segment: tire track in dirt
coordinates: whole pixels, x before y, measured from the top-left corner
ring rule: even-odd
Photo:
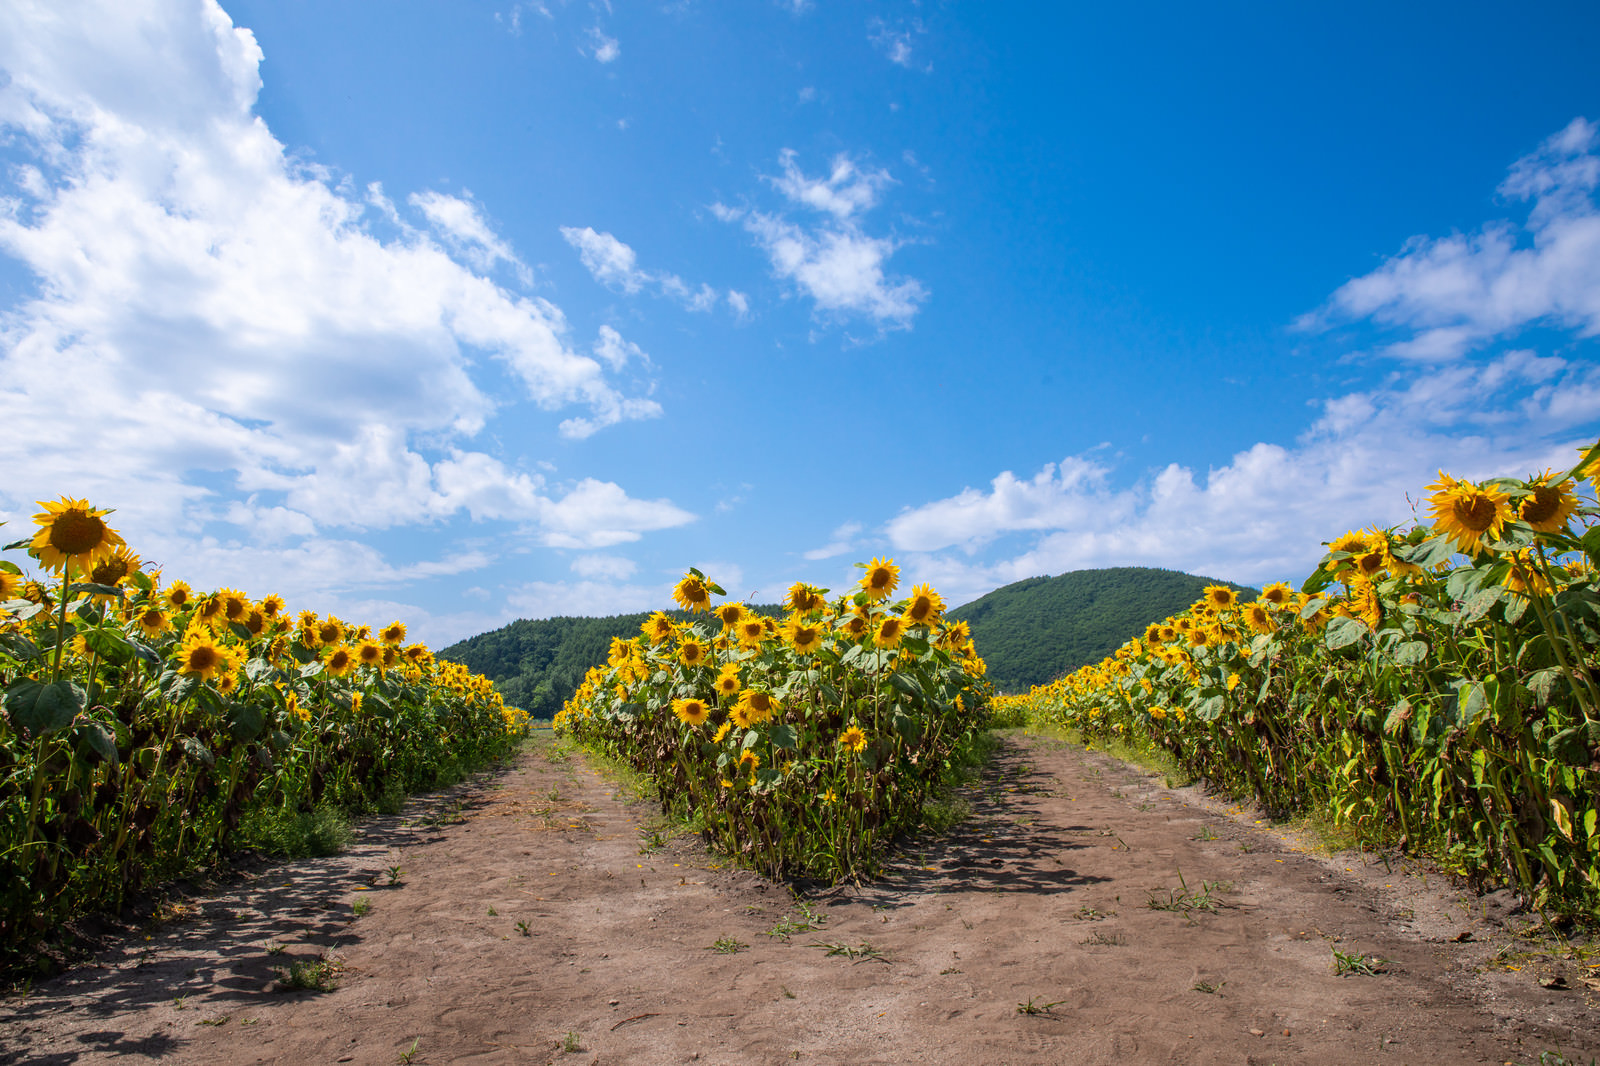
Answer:
[[[1316,857],[1189,790],[1174,790],[1107,757],[1035,737],[1010,737],[982,780],[965,791],[974,816],[945,839],[908,843],[884,880],[810,893],[808,907],[826,920],[810,930],[789,890],[723,864],[688,839],[651,847],[649,805],[627,803],[579,758],[532,751],[510,767],[363,827],[357,846],[345,855],[272,867],[190,903],[191,914],[105,952],[98,967],[74,971],[0,1004],[0,1062],[395,1063],[414,1045],[416,1063],[1156,1063],[1533,1063],[1541,1050],[1600,1055],[1595,994],[1541,989],[1531,973],[1479,972],[1502,931],[1439,882]],[[343,967],[333,992],[275,992],[277,969],[328,955]],[[1392,961],[1380,976],[1334,976],[1333,948]]]

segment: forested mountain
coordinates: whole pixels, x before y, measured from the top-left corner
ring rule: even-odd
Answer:
[[[1253,599],[1256,589],[1164,569],[1123,567],[1069,572],[1055,577],[1038,577],[1012,583],[949,612],[951,618],[968,620],[978,652],[988,664],[988,676],[1002,692],[1019,692],[1104,657],[1148,626],[1190,606],[1209,584],[1224,584]]]
[[[988,677],[1003,691],[1017,692],[1104,657],[1143,628],[1189,606],[1208,584],[1225,583],[1170,570],[1128,567],[1070,572],[1056,577],[1033,578],[1007,585],[950,612],[951,618],[968,620],[979,652],[989,665]],[[518,621],[440,650],[440,656],[463,664],[495,681],[507,703],[522,707],[535,719],[550,719],[573,693],[590,667],[605,661],[611,638],[637,636],[648,612],[602,617],[564,617]],[[777,605],[752,605],[754,610],[780,618],[784,608]],[[1250,598],[1255,590],[1229,585]],[[686,612],[668,612],[677,620],[688,619]]]

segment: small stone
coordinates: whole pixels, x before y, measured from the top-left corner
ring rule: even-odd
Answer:
[[[1263,1030],[1256,1028],[1251,1028],[1248,1030],[1251,1035],[1258,1037],[1264,1037],[1265,1033]]]
[[[1282,1034],[1285,1038],[1291,1036],[1291,1030],[1287,1029],[1282,1030]]]
[[[609,1005],[614,1007],[619,1005],[620,1001],[616,999],[612,999],[608,1001]]]

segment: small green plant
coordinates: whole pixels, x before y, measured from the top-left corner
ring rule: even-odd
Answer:
[[[172,1002],[175,1009],[180,1010],[185,1009],[185,1003],[188,997],[184,995],[175,996]]]
[[[811,946],[824,949],[825,958],[837,956],[849,958],[853,962],[865,960],[887,962],[886,958],[881,951],[871,946],[867,941],[853,947],[843,943],[814,942]]]
[[[518,920],[515,925],[519,934],[525,937],[531,936],[531,927],[527,920]]]
[[[218,1027],[225,1024],[229,1021],[231,1016],[225,1014],[209,1019],[198,1019],[195,1024],[210,1027]]]
[[[662,831],[652,829],[642,831],[643,838],[638,850],[639,855],[651,855],[665,847],[669,841],[667,837]]]
[[[288,947],[282,943],[274,942],[266,945],[266,951],[268,955],[275,956],[284,954]]]
[[[1038,997],[1031,997],[1026,1001],[1018,1004],[1016,1008],[1017,1013],[1031,1016],[1049,1014],[1054,1006],[1060,1005],[1066,1001],[1057,1001],[1045,1003],[1037,1002]]]
[[[1219,993],[1225,982],[1217,982],[1213,983],[1205,980],[1199,980],[1192,986],[1193,990],[1207,994],[1214,994]]]
[[[725,936],[715,941],[708,949],[723,954],[734,954],[742,950],[747,949],[749,945],[742,942],[733,937]]]
[[[297,960],[290,963],[288,967],[278,969],[278,989],[285,992],[302,990],[323,993],[336,989],[340,968],[337,963],[325,958],[312,961]]]
[[[399,1055],[399,1061],[402,1066],[410,1066],[419,1050],[420,1042],[420,1038],[414,1038],[409,1047]]]
[[[1075,920],[1086,921],[1099,921],[1116,915],[1116,911],[1101,911],[1091,906],[1085,905],[1080,907],[1072,916]]]
[[[561,1043],[561,1051],[568,1053],[577,1053],[584,1050],[582,1044],[581,1038],[576,1032],[570,1031],[565,1034]]]
[[[398,865],[392,865],[386,868],[387,880],[387,884],[391,886],[395,886],[401,883],[404,872],[402,868]]]
[[[1223,881],[1203,882],[1198,892],[1189,890],[1185,879],[1179,869],[1180,888],[1176,890],[1168,889],[1164,896],[1157,892],[1150,893],[1147,904],[1150,909],[1182,913],[1190,921],[1194,912],[1216,913],[1224,904],[1218,897],[1218,893],[1231,890],[1232,884]]]
[[[487,909],[487,914],[491,917],[498,916],[497,910],[491,905]]]
[[[1127,942],[1125,935],[1115,933],[1107,934],[1096,931],[1082,941],[1085,946],[1125,946]]]
[[[1375,976],[1387,972],[1388,960],[1373,956],[1364,956],[1359,953],[1344,953],[1333,947],[1332,951],[1334,971],[1336,975],[1354,974],[1361,976]]]
[[[357,898],[352,905],[352,913],[355,918],[360,918],[366,916],[371,910],[371,906],[370,901],[365,898]]]
[[[1210,825],[1203,825],[1198,833],[1194,835],[1191,839],[1197,841],[1214,841],[1220,838],[1211,827]]]

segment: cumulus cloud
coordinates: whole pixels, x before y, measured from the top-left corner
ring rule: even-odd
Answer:
[[[588,53],[597,61],[603,64],[611,63],[620,56],[620,46],[617,39],[608,36],[597,26],[590,29],[588,36],[590,46]]]
[[[0,400],[8,429],[0,438],[0,509],[67,492],[117,507],[123,529],[186,559],[206,557],[180,546],[238,534],[269,544],[309,538],[259,557],[298,559],[294,552],[349,552],[327,529],[367,530],[464,516],[519,522],[541,537],[584,546],[613,543],[693,517],[663,501],[631,500],[619,486],[586,481],[565,492],[470,445],[503,406],[521,403],[546,412],[578,408],[565,433],[578,438],[615,422],[660,415],[655,401],[619,391],[606,374],[636,353],[603,333],[593,356],[576,350],[563,312],[548,300],[512,294],[481,273],[499,265],[526,270],[474,201],[431,191],[406,199],[427,228],[413,230],[378,185],[356,193],[354,183],[293,160],[254,112],[263,55],[251,31],[237,27],[213,0],[152,2],[62,13],[54,4],[21,2],[0,7],[0,124],[19,163],[0,203],[0,248],[34,273],[39,288],[0,318]],[[470,370],[486,358],[501,362],[523,394],[490,398]],[[250,544],[216,556],[253,573]],[[360,565],[413,579],[369,552]]]
[[[1369,319],[1403,334],[1384,349],[1390,356],[1432,362],[1450,360],[1530,325],[1544,324],[1574,330],[1581,337],[1600,335],[1600,205],[1595,201],[1600,172],[1600,127],[1580,117],[1514,165],[1499,190],[1503,197],[1529,205],[1525,221],[1493,221],[1473,233],[1436,238],[1416,236],[1377,270],[1341,285],[1323,309],[1301,322],[1307,329],[1347,319]]]
[[[802,557],[809,561],[819,561],[843,555],[854,548],[855,540],[862,531],[863,526],[855,521],[841,525],[834,530],[828,544],[820,548],[805,551]]]
[[[623,557],[598,553],[579,555],[571,564],[572,571],[585,578],[615,581],[622,581],[632,576],[637,570],[637,565],[631,560]]]
[[[602,284],[630,295],[648,289],[675,300],[692,312],[709,312],[716,306],[719,296],[716,290],[704,282],[696,288],[670,272],[645,270],[639,267],[635,250],[608,232],[598,232],[590,227],[561,227],[562,237],[579,253],[580,261],[596,280]],[[730,290],[726,298],[736,314],[743,314],[747,306],[745,296]]]
[[[835,318],[867,317],[881,330],[908,328],[928,292],[918,280],[890,275],[885,265],[902,244],[892,237],[872,237],[863,230],[859,216],[873,208],[893,179],[886,170],[864,168],[844,154],[836,157],[826,176],[809,177],[800,169],[794,151],[785,148],[779,158],[781,174],[766,179],[791,204],[826,216],[819,222],[800,224],[783,215],[715,203],[710,210],[720,221],[740,223],[766,253],[775,275],[810,297],[819,312]]]

